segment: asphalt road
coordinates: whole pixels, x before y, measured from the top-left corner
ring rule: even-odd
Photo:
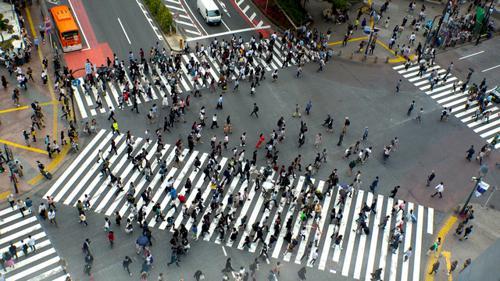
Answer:
[[[364,146],[373,146],[373,156],[362,168],[362,188],[366,189],[376,175],[380,177],[378,193],[387,195],[394,185],[402,185],[398,195],[401,199],[432,207],[437,210],[434,222],[437,226],[444,219],[444,214],[438,211],[449,211],[464,200],[470,189],[470,177],[476,174],[479,166],[475,163],[469,163],[464,160],[464,154],[470,143],[480,147],[484,141],[458,120],[453,118],[446,122],[439,122],[441,107],[412,85],[404,83],[400,94],[395,94],[394,87],[399,76],[390,66],[358,64],[350,62],[335,61],[326,67],[326,71],[317,74],[315,64],[306,64],[303,79],[294,79],[295,69],[291,68],[280,71],[278,82],[272,82],[268,79],[259,86],[255,97],[249,96],[249,84],[243,81],[238,94],[225,94],[224,110],[216,111],[215,106],[218,95],[202,91],[204,97],[193,99],[185,124],[177,124],[173,132],[166,134],[165,142],[173,143],[179,138],[184,139],[201,106],[206,106],[208,119],[217,111],[220,121],[230,114],[235,131],[230,137],[230,147],[235,146],[242,131],[246,131],[248,135],[249,150],[260,132],[268,136],[280,116],[284,116],[287,124],[287,134],[284,143],[279,146],[280,154],[279,163],[288,163],[298,154],[302,154],[305,163],[312,162],[317,150],[312,145],[315,133],[321,132],[324,137],[323,145],[328,151],[328,163],[315,177],[324,180],[332,168],[338,168],[341,176],[341,182],[350,182],[350,177],[346,175],[348,161],[341,158],[345,149],[359,139],[365,126],[369,126],[369,137]],[[121,256],[132,252],[134,238],[127,238],[127,242],[112,251],[105,250],[104,234],[99,234],[103,217],[91,215],[93,227],[87,232],[78,231],[76,224],[71,222],[76,218],[74,209],[65,210],[60,215],[62,219],[71,221],[65,232],[48,230],[62,246],[56,245],[70,261],[70,266],[77,273],[81,266],[78,262],[80,241],[87,236],[95,237],[99,254],[97,258],[106,261],[95,268],[103,276],[114,276],[118,273]],[[186,260],[187,272],[207,263],[205,253],[210,253],[212,263],[218,261],[206,271],[216,277],[225,257],[221,250],[210,243],[202,243],[195,247]],[[150,103],[140,105],[141,116],[126,111],[117,111],[117,117],[122,131],[130,130],[133,135],[143,136],[146,127],[152,131],[162,124],[147,124],[144,115],[150,107]],[[311,115],[302,117],[309,127],[304,148],[298,148],[297,141],[300,120],[291,116],[296,102],[303,107],[309,99],[313,105]],[[446,186],[443,199],[429,198],[433,187],[425,187],[425,177],[431,170],[436,170],[437,181],[443,181]],[[398,150],[393,152],[388,162],[383,165],[381,148],[396,136],[401,140]],[[406,115],[406,110],[412,100],[425,109],[422,123],[418,124],[413,118]],[[223,137],[222,129],[205,129],[203,136],[206,141],[195,148],[201,151],[209,151],[209,138],[215,134],[219,140]],[[341,123],[345,116],[350,116],[351,123],[342,146],[336,146]],[[237,258],[232,265],[249,264],[253,257],[246,252],[237,252],[228,254]],[[327,113],[335,117],[334,134],[328,133],[320,126]],[[255,101],[260,107],[259,118],[250,118],[249,114]],[[169,258],[168,250],[154,250],[161,263]],[[498,184],[498,176],[491,167],[492,172],[484,179],[491,184]],[[324,272],[311,269],[309,277],[322,279],[327,278]],[[166,244],[164,233],[155,231],[155,235],[162,245]],[[107,128],[109,124],[104,115],[97,118],[102,127]],[[290,267],[289,273],[292,279],[298,266],[286,264]],[[258,166],[265,163],[261,152],[258,158]],[[498,154],[493,153],[487,161],[498,159]],[[493,203],[498,204],[498,198],[493,198]],[[71,265],[73,258],[77,260],[76,264]],[[339,273],[334,278],[342,278]]]
[[[146,51],[159,40],[158,36],[148,22],[139,5],[135,0],[132,1],[109,0],[91,0],[83,2],[96,36],[100,42],[108,42],[112,50],[121,58],[126,59],[130,50],[136,52],[141,48],[145,48]],[[164,44],[162,40],[160,43]]]
[[[469,44],[458,48],[450,49],[438,54],[436,61],[446,68],[452,61],[454,64],[455,72],[460,74],[461,79],[465,79],[468,73],[470,68],[474,70],[472,80],[478,83],[485,77],[489,88],[492,88],[496,86],[500,86],[500,57],[498,54],[498,47],[500,43],[500,39],[497,36],[491,39],[480,43],[479,45]]]

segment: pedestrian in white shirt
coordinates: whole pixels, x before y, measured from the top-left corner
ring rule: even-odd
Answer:
[[[442,197],[442,193],[444,190],[444,186],[443,182],[439,182],[441,183],[439,184],[435,187],[436,192],[435,193],[431,195],[431,197],[435,197],[434,196],[439,194],[439,197],[442,198],[443,196]]]

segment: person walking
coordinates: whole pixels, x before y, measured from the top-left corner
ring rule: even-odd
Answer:
[[[114,232],[110,230],[107,234],[107,236],[110,246],[110,248],[113,248],[114,244],[115,237]]]
[[[467,258],[464,263],[462,269],[458,272],[460,273],[466,269],[471,263],[471,259],[469,258]]]
[[[195,280],[197,281],[204,280],[205,278],[205,276],[201,270],[197,270],[194,275]]]
[[[250,115],[250,116],[254,115],[258,118],[259,117],[258,114],[259,108],[255,102],[253,105],[253,109]]]
[[[439,260],[436,260],[436,261],[432,266],[431,272],[429,272],[430,275],[435,274],[436,274],[439,268],[440,264]]]
[[[430,196],[433,197],[439,194],[439,198],[440,198],[444,197],[442,195],[443,190],[444,192],[444,186],[443,182],[440,182],[435,188],[436,192]]]
[[[400,89],[400,88],[402,81],[403,80],[399,79],[396,85],[396,94],[399,93]]]
[[[456,260],[452,262],[450,266],[450,268],[447,272],[447,275],[451,275],[456,268],[458,264],[458,261]]]
[[[410,105],[407,111],[407,116],[410,116],[415,106],[415,101],[413,100]]]
[[[306,280],[306,267],[302,267],[297,273],[298,276],[300,281],[302,281]]]
[[[217,121],[217,114],[214,114],[212,117],[212,123],[210,128],[213,129],[214,127],[219,128]]]
[[[469,149],[466,152],[466,158],[470,163],[471,161],[471,160],[474,154],[475,154],[474,145],[471,145]]]
[[[232,266],[231,262],[231,258],[228,258],[226,261],[226,262],[224,269],[220,272],[226,273],[224,274],[230,273],[235,271],[233,267]]]
[[[441,243],[441,237],[438,237],[436,241],[430,246],[426,254],[427,255],[428,255],[432,252],[436,252],[434,253],[437,254],[439,247]]]
[[[408,260],[412,255],[412,247],[409,247],[407,251],[404,252],[403,258],[404,262],[408,261]]]
[[[435,172],[433,169],[430,174],[427,176],[427,180],[426,185],[427,187],[430,186],[431,181],[432,182],[436,175],[435,176]]]
[[[56,216],[56,213],[54,209],[50,208],[48,212],[48,218],[50,223],[55,225],[57,228],[58,224],[57,226]]]
[[[395,198],[396,195],[400,187],[398,184],[397,186],[396,186],[391,190],[390,195],[389,197],[391,198]]]
[[[126,270],[130,277],[131,275],[132,277],[132,274],[129,268],[130,264],[133,262],[131,258],[129,256],[125,256],[124,261],[123,259],[122,265],[124,269],[125,270]]]
[[[473,229],[473,225],[469,225],[471,226],[466,227],[464,231],[464,236],[458,240],[462,241],[468,239],[470,234],[472,233]]]
[[[372,183],[370,185],[370,187],[369,187],[372,193],[375,193],[375,191],[378,185],[379,179],[379,178],[380,177],[376,176]]]

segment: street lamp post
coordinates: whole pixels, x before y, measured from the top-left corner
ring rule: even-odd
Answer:
[[[488,168],[486,165],[482,165],[479,170],[479,176],[477,177],[472,177],[472,180],[475,181],[474,185],[462,208],[459,213],[459,215],[464,215],[465,213],[466,208],[468,205],[472,197],[472,196],[476,190],[477,186],[481,183],[482,178],[484,175],[485,177],[488,172]]]
[[[433,30],[435,20],[439,17],[442,17],[442,15],[436,15],[433,19],[427,35],[425,39],[424,46],[423,44],[422,52],[426,50],[425,49],[428,43],[431,39],[432,35],[432,28]]]

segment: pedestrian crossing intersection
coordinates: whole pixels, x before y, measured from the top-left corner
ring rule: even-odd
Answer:
[[[149,97],[142,91],[136,103],[140,104],[154,100],[161,100],[165,95],[169,96],[174,86],[178,92],[188,92],[201,87],[194,77],[194,72],[190,72],[186,67],[190,60],[200,64],[199,72],[204,76],[207,71],[209,75],[207,81],[209,85],[212,80],[218,81],[221,75],[222,59],[218,57],[204,56],[204,58],[199,57],[194,53],[190,53],[181,55],[181,67],[179,71],[180,75],[177,85],[173,86],[165,76],[157,74],[161,72],[159,66],[154,64],[150,66],[156,74],[148,75],[143,74],[140,81],[143,87],[148,84],[151,85],[151,97]],[[106,90],[98,89],[95,87],[85,90],[83,78],[78,78],[79,82],[71,87],[74,93],[74,98],[82,119],[86,119],[90,117],[105,113],[112,109],[118,109],[124,88],[125,87],[117,82],[112,80],[106,82]],[[287,55],[281,49],[281,45],[280,40],[276,40],[276,46],[273,50],[272,61],[268,65],[263,59],[256,56],[253,61],[252,67],[256,67],[259,65],[268,71],[282,68]],[[238,68],[234,68],[231,80],[234,80],[239,74]],[[133,84],[129,75],[126,71],[125,76],[125,81],[132,85]],[[309,52],[306,50],[307,55],[302,57],[304,62],[310,61]],[[133,106],[130,99],[124,103],[125,107]],[[296,64],[295,58],[291,58],[291,64]],[[98,107],[99,102],[102,106]]]
[[[52,245],[50,240],[35,216],[27,210],[24,211],[24,217],[15,204],[13,208],[7,208],[0,211],[0,252],[4,259],[5,270],[0,267],[0,272],[3,272],[7,281],[27,280],[34,281],[47,281],[51,280],[58,281],[63,281],[67,276],[60,264],[60,258]],[[30,236],[33,239],[35,248],[28,247]],[[11,242],[18,250],[14,251],[10,255]],[[23,249],[23,244],[26,244],[25,252]],[[12,260],[8,261],[11,256]],[[17,259],[15,254],[17,251]]]
[[[157,144],[140,138],[135,139],[133,155],[145,149],[154,175],[148,181],[141,171],[134,169],[125,152],[126,142],[124,135],[116,135],[101,129],[86,147],[54,183],[44,196],[53,196],[56,202],[73,207],[79,200],[90,199],[90,210],[112,217],[118,211],[123,218],[131,217],[132,207],[125,195],[131,191],[131,181],[135,186],[133,192],[137,208],[144,206],[145,222],[151,227],[173,231],[172,225],[179,227],[182,223],[190,232],[195,224],[198,230],[202,229],[202,218],[206,215],[212,219],[207,234],[201,235],[200,230],[193,235],[202,240],[259,254],[264,241],[269,245],[268,256],[277,259],[351,277],[360,280],[369,280],[374,269],[383,268],[384,280],[421,280],[423,268],[422,245],[426,246],[433,233],[434,209],[407,202],[404,208],[405,212],[414,211],[416,222],[407,222],[404,227],[405,236],[397,250],[392,253],[389,244],[392,228],[403,219],[403,212],[392,213],[393,206],[403,201],[361,190],[346,199],[343,217],[338,225],[331,224],[330,213],[334,207],[339,212],[338,200],[344,191],[335,186],[330,193],[324,180],[312,180],[317,192],[316,198],[322,206],[318,216],[301,220],[299,215],[301,200],[289,201],[279,191],[274,198],[271,190],[278,177],[278,173],[272,173],[257,191],[255,180],[243,181],[240,174],[228,181],[222,194],[216,196],[210,178],[205,179],[203,170],[210,157],[206,152],[182,150],[179,163],[175,161],[175,145],[167,145],[157,154]],[[104,158],[109,157],[111,172],[123,181],[123,191],[117,193],[117,187],[109,184],[109,177],[100,177],[98,158],[98,150],[104,151]],[[354,232],[357,226],[356,220],[364,202],[369,206],[376,200],[375,215],[370,215],[367,224],[372,231],[367,235]],[[252,227],[255,223],[270,226],[261,239],[245,247],[245,237],[253,235]],[[290,185],[295,197],[305,191],[305,177],[297,176]],[[291,220],[292,237],[297,237],[298,243],[292,251],[287,251],[288,244],[284,224]],[[218,223],[221,213],[226,214],[233,213],[234,219],[222,236]],[[164,191],[171,177],[178,195],[184,195],[186,199],[184,205]],[[231,159],[221,156],[217,157],[219,176],[224,171]],[[157,220],[152,206],[158,203],[167,220]],[[238,193],[247,195],[238,207],[228,199]],[[146,188],[151,188],[152,203],[146,205],[141,194]],[[159,172],[159,162],[165,160],[168,167],[163,181]],[[202,205],[194,217],[187,211],[201,205],[195,202],[196,197],[201,198]],[[272,240],[274,226],[280,217],[283,227],[277,229],[279,235]],[[413,247],[413,254],[407,261],[403,261],[403,254],[409,247]],[[385,229],[377,226],[386,215],[391,215]],[[116,140],[117,153],[110,153],[110,139]],[[189,178],[192,183],[191,193],[186,192],[185,181]],[[344,237],[335,248],[334,233]],[[237,233],[233,241],[229,235],[234,229]],[[194,166],[197,157],[201,163],[200,169]],[[220,206],[214,210],[213,201],[220,202]]]
[[[479,106],[476,101],[467,108],[468,95],[467,91],[463,92],[459,88],[465,83],[449,73],[444,83],[442,79],[433,87],[429,78],[432,71],[436,71],[438,75],[443,76],[446,74],[447,70],[436,64],[428,68],[424,75],[419,76],[419,65],[413,65],[406,69],[404,64],[393,67],[396,71],[416,87],[435,100],[438,104],[444,108],[451,108],[451,113],[472,130],[489,143],[500,134],[500,114],[498,107],[495,103],[491,103],[486,107],[485,112],[489,112],[489,115],[479,114]],[[496,149],[500,147],[500,142],[495,145]],[[493,89],[487,91],[487,93],[491,92]]]

